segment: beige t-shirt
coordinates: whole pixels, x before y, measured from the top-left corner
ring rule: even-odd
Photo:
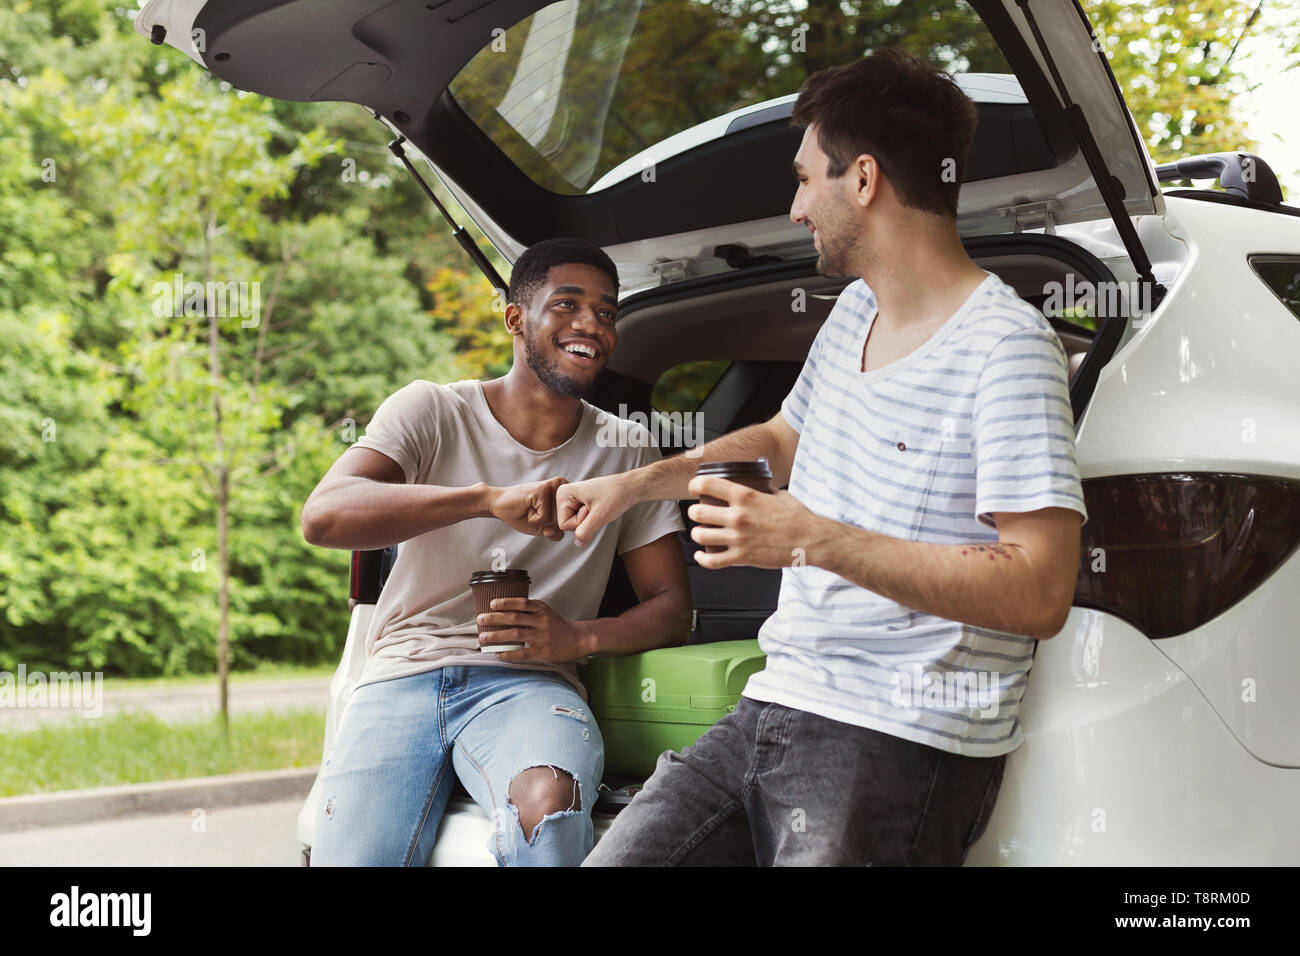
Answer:
[[[648,502],[636,505],[579,549],[569,532],[562,541],[524,534],[493,518],[470,518],[402,542],[393,568],[382,591],[366,637],[367,660],[358,685],[421,673],[447,664],[510,667],[558,672],[584,693],[573,664],[510,663],[480,652],[469,580],[472,572],[504,567],[528,570],[531,579],[530,594],[570,621],[596,618],[614,558],[684,528],[676,502]],[[583,401],[583,416],[575,433],[561,445],[541,452],[518,443],[492,413],[478,380],[442,385],[418,379],[385,399],[356,445],[382,452],[400,465],[408,482],[460,488],[481,481],[499,488],[562,476],[571,482],[639,467],[661,457],[646,427],[609,414]]]

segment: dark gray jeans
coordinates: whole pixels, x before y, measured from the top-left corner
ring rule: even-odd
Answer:
[[[661,755],[653,775],[586,859],[583,866],[732,865],[959,865],[988,823],[999,791],[1006,757],[967,757],[780,705],[742,697],[735,711],[720,720],[690,748]]]

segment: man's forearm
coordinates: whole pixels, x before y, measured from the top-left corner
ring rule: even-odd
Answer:
[[[1056,634],[1063,627],[1073,591],[1073,581],[1048,568],[1035,566],[1024,550],[1011,544],[939,544],[900,540],[819,516],[808,532],[804,560],[914,610],[976,626],[1043,639]]]
[[[304,508],[302,525],[305,538],[310,544],[345,550],[373,550],[385,548],[425,533],[469,518],[490,516],[492,488],[482,483],[464,487],[445,487],[428,485],[389,483],[358,477],[339,479],[312,498]]]
[[[687,488],[701,462],[768,459],[774,475],[774,484],[783,485],[789,478],[789,465],[780,461],[781,450],[767,423],[760,423],[720,437],[699,447],[688,457],[684,454],[677,454],[631,472],[637,501],[668,500],[681,500],[693,497]]]
[[[688,602],[678,593],[666,591],[650,597],[617,617],[601,618],[577,622],[584,635],[584,646],[587,655],[621,656],[664,646],[672,646],[682,643],[690,633],[691,610]]]

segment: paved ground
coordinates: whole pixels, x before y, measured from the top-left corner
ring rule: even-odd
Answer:
[[[187,721],[218,713],[219,703],[215,676],[210,683],[191,687],[125,690],[115,691],[105,687],[103,709],[104,717],[131,710],[151,711],[165,721]],[[268,679],[233,682],[230,686],[230,706],[232,713],[317,706],[323,711],[326,706],[330,677],[314,677],[278,680]],[[0,733],[31,729],[45,724],[83,718],[83,711],[69,708],[23,708],[4,706],[0,708]]]
[[[206,812],[201,819],[203,829],[196,830],[196,819],[191,812],[133,816],[115,820],[0,834],[0,866],[299,866],[299,848],[294,836],[295,821],[303,801],[294,800],[216,809]]]

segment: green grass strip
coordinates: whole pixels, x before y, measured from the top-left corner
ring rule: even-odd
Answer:
[[[242,685],[263,680],[288,680],[298,678],[330,678],[334,673],[338,664],[327,664],[308,666],[275,664],[262,666],[253,670],[231,672],[230,679],[232,685]],[[107,677],[103,679],[106,692],[117,690],[136,690],[211,686],[214,690],[219,686],[214,672],[205,674],[168,677],[127,678]]]
[[[59,724],[21,732],[0,734],[0,796],[5,796],[254,771],[316,766],[321,758],[325,717],[323,709],[299,708],[232,716],[228,735],[216,717],[185,723],[167,723],[148,713],[128,712],[115,716]]]

